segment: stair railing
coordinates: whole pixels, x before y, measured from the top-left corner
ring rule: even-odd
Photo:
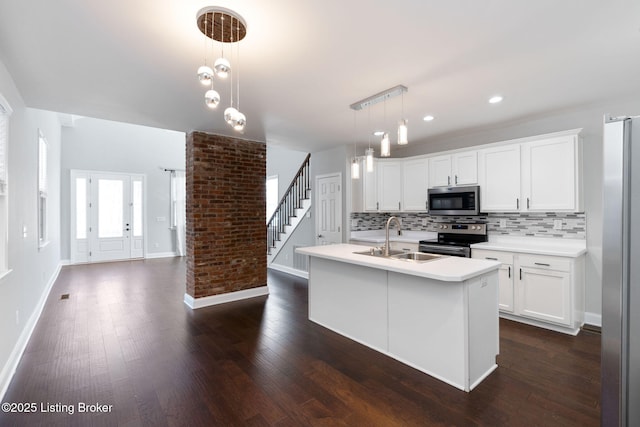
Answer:
[[[276,246],[276,242],[280,240],[280,234],[284,233],[286,226],[291,225],[290,218],[295,217],[295,210],[302,207],[302,200],[307,199],[310,191],[310,152],[306,157],[295,176],[288,187],[273,214],[267,223],[266,229],[267,233],[267,253]]]

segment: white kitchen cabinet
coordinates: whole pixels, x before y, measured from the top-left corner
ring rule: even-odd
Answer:
[[[510,253],[495,251],[472,249],[472,257],[482,259],[492,260],[501,262],[502,264],[499,270],[499,275],[498,279],[499,283],[499,308],[501,312],[514,313],[514,264],[513,266],[514,255]]]
[[[429,183],[430,187],[465,185],[476,184],[478,179],[477,168],[477,151],[466,151],[447,155],[437,156],[429,158]]]
[[[374,160],[374,169],[371,173],[366,171],[366,164],[361,173],[361,176],[363,180],[363,203],[365,211],[378,211],[378,201],[377,178],[377,160]]]
[[[579,163],[579,157],[577,135],[573,134],[529,142],[522,144],[522,210],[547,212],[560,211],[572,211],[580,209],[580,194],[576,171]]]
[[[428,183],[428,160],[425,158],[418,158],[403,161],[403,173],[402,198],[403,200],[402,211],[428,211],[427,203]]]
[[[399,211],[403,208],[401,207],[402,189],[402,161],[396,160],[379,160],[377,164],[378,196],[379,210],[384,212],[393,211]]]
[[[480,187],[480,206],[482,212],[517,212],[520,208],[521,190],[520,181],[521,169],[520,144],[493,147],[479,150],[478,155],[478,183]]]
[[[510,319],[567,333],[576,334],[584,322],[584,255],[576,258],[480,249],[473,248],[472,253],[473,258],[497,260],[503,263],[499,275],[499,305],[501,316]]]
[[[571,292],[572,286],[570,261],[556,257],[528,255],[519,255],[519,301],[518,314],[540,320],[570,326],[572,321],[572,313]]]

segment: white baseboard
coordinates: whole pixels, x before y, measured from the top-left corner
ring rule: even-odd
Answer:
[[[67,266],[72,265],[70,259],[63,259],[65,260],[61,260],[60,263],[61,266]]]
[[[271,269],[289,274],[302,278],[307,279],[307,281],[309,277],[309,273],[305,271],[292,268],[292,267],[285,266],[278,264],[272,263],[268,265],[268,268]]]
[[[23,354],[39,319],[54,283],[57,279],[63,264],[64,263],[60,262],[48,282],[33,312],[24,327],[5,365],[0,372],[0,402],[2,401],[12,379]]]
[[[602,327],[602,316],[601,314],[585,312],[584,315],[584,323],[590,325],[595,326]]]
[[[197,309],[210,306],[257,297],[267,295],[269,294],[268,287],[266,286],[259,287],[216,295],[199,298],[194,298],[190,295],[185,293],[184,298],[184,302],[190,309]]]
[[[178,256],[176,252],[160,252],[158,253],[147,253],[145,256],[146,259],[165,258]]]

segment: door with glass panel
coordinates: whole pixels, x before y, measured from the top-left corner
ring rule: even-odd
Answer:
[[[71,177],[71,263],[112,261],[144,257],[144,214],[144,176],[101,172],[73,171]]]

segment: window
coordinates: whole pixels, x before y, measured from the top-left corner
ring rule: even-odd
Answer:
[[[8,224],[8,188],[7,159],[7,152],[9,133],[9,117],[12,111],[4,98],[0,94],[0,278],[8,273],[8,242],[7,238]]]
[[[47,142],[41,131],[39,131],[38,144],[38,227],[39,247],[43,247],[48,243],[47,214],[47,188],[48,184],[47,175],[47,161],[48,151]]]
[[[278,175],[267,177],[266,184],[266,221],[268,222],[271,217],[275,211],[279,202],[278,197]]]

